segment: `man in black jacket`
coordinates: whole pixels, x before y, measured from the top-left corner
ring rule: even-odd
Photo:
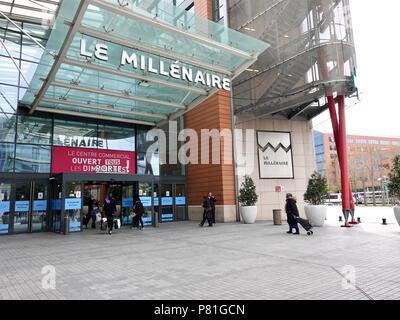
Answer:
[[[116,201],[112,194],[112,192],[109,192],[104,201],[104,210],[107,220],[108,228],[108,232],[111,236],[112,233],[113,225],[114,222],[113,219],[117,212],[116,205]]]
[[[208,198],[210,202],[212,210],[211,213],[212,217],[212,221],[214,225],[216,223],[215,212],[216,204],[217,200],[216,199],[212,194],[210,191],[208,194]]]
[[[299,212],[297,207],[296,200],[293,196],[293,195],[289,193],[287,194],[286,195],[286,202],[285,209],[287,216],[287,221],[289,225],[289,229],[288,234],[292,234],[292,230],[293,228],[297,231],[293,234],[300,234],[298,225],[297,221],[295,217],[299,217]]]

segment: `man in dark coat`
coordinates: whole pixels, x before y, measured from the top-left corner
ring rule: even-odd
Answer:
[[[212,215],[212,221],[214,225],[216,223],[215,216],[215,208],[217,200],[216,199],[212,194],[210,191],[208,194],[208,198],[210,202],[212,209],[211,213]]]
[[[211,227],[213,226],[212,223],[212,207],[211,200],[208,198],[210,197],[204,197],[203,204],[203,206],[202,204],[204,210],[203,213],[203,218],[200,224],[198,225],[202,228],[204,224],[207,219],[209,225],[207,226]]]
[[[286,196],[286,202],[285,209],[287,216],[287,221],[289,225],[289,229],[288,234],[292,234],[293,227],[297,231],[293,234],[299,234],[299,229],[297,221],[294,216],[299,217],[299,212],[297,207],[296,200],[293,196],[292,194],[288,193]]]
[[[107,220],[107,222],[109,230],[109,233],[111,236],[112,232],[114,220],[114,215],[115,215],[117,211],[116,206],[116,201],[111,192],[109,192],[109,193],[105,199],[104,202],[104,210]]]

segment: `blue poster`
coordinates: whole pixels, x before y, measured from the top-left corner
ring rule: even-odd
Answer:
[[[152,225],[152,217],[150,216],[144,216],[142,219],[144,223],[145,226]]]
[[[10,201],[0,201],[0,211],[1,213],[5,213],[10,211]]]
[[[8,224],[0,224],[0,234],[7,234],[8,232]]]
[[[173,214],[167,213],[169,214],[162,214],[161,216],[161,220],[162,222],[166,222],[173,221]]]
[[[144,207],[151,207],[151,197],[146,196],[142,196],[141,198],[140,196],[140,199]]]
[[[56,200],[52,200],[52,210],[61,210],[61,199],[54,199]]]
[[[123,198],[122,201],[122,207],[125,208],[132,208],[133,206],[133,199],[131,198]]]
[[[162,201],[161,202],[162,206],[164,206],[173,205],[173,198],[171,197],[162,197]]]
[[[20,201],[15,201],[15,212],[25,212],[29,211],[29,209],[30,201],[24,200]]]
[[[46,211],[47,209],[47,200],[35,200],[33,204],[33,211]]]
[[[176,197],[175,200],[176,205],[185,205],[186,203],[186,197],[184,196],[179,196],[181,197]]]
[[[69,232],[77,232],[81,231],[81,222],[79,221],[71,221],[69,227]]]
[[[154,197],[153,200],[154,206],[159,206],[159,198],[158,197]]]
[[[81,198],[69,198],[65,199],[65,210],[77,210],[81,209]]]

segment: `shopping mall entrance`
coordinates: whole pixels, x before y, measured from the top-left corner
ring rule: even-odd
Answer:
[[[130,226],[132,222],[131,212],[135,201],[139,196],[146,212],[143,217],[144,225],[156,227],[160,223],[187,220],[186,179],[174,179],[170,178],[162,179],[152,176],[141,176],[102,174],[80,174],[64,173],[52,177],[51,184],[51,229],[55,232],[65,232],[64,224],[67,217],[69,225],[68,232],[78,232],[84,230],[83,225],[84,217],[88,215],[90,201],[98,201],[100,212],[104,212],[104,202],[106,195],[111,192],[116,201],[117,214],[121,221],[121,226]],[[87,228],[92,228],[90,223]]]

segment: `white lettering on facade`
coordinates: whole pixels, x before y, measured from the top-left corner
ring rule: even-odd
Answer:
[[[189,82],[200,83],[206,86],[231,91],[231,80],[228,78],[224,78],[218,75],[199,70],[195,71],[191,67],[182,66],[177,62],[168,64],[168,63],[160,59],[157,63],[153,57],[139,54],[134,52],[129,53],[125,50],[122,50],[121,55],[120,66],[130,65],[134,68],[151,73],[182,80],[185,80]],[[94,53],[95,58],[104,61],[108,61],[108,46],[104,44],[96,44],[95,49],[91,51],[87,49],[87,44],[85,39],[81,39],[80,44],[80,55],[88,58],[92,58]]]

